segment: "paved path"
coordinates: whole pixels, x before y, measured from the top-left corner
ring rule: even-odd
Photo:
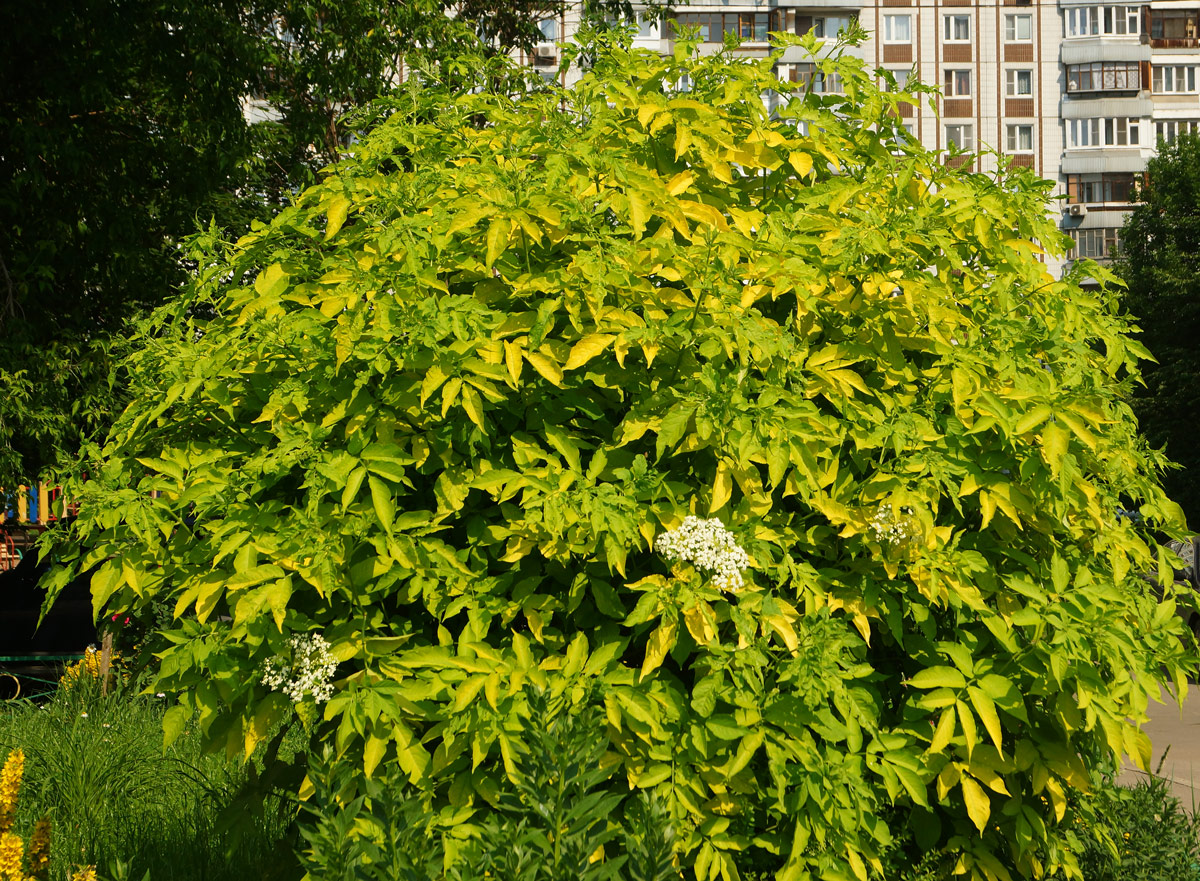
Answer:
[[[1190,688],[1181,712],[1179,705],[1164,692],[1167,702],[1163,704],[1152,702],[1149,711],[1150,720],[1143,730],[1151,737],[1153,752],[1149,768],[1151,772],[1157,770],[1165,752],[1166,758],[1162,763],[1159,775],[1171,782],[1173,792],[1185,808],[1194,809],[1200,806],[1200,687],[1194,684]],[[1128,763],[1117,780],[1124,784],[1131,784],[1146,777],[1146,773]]]

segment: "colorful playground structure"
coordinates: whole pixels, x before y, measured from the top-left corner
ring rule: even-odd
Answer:
[[[74,516],[77,512],[77,505],[67,501],[61,487],[44,482],[39,482],[30,486],[20,485],[14,494],[0,490],[0,571],[8,571],[15,568],[27,552],[31,550],[41,532],[60,519]]]
[[[15,492],[0,489],[0,701],[52,689],[63,664],[78,660],[88,643],[97,640],[86,580],[68,586],[45,621],[39,618],[44,595],[37,587],[38,579],[49,563],[38,559],[36,546],[39,536],[59,520],[75,516],[78,506],[67,501],[60,487],[44,481],[28,486],[18,486]]]

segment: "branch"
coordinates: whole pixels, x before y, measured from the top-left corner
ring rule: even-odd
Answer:
[[[6,318],[15,319],[19,308],[16,299],[15,286],[2,255],[0,253],[0,273],[3,277],[4,286],[3,301],[0,305],[0,320]]]

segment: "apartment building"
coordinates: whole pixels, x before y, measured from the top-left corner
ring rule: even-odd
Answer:
[[[759,57],[769,52],[768,32],[814,33],[830,39],[854,17],[872,34],[870,40],[852,51],[874,68],[890,71],[901,83],[913,75],[942,89],[935,107],[906,108],[905,125],[930,149],[989,150],[976,161],[980,171],[994,169],[997,154],[1054,182],[1061,200],[1053,211],[1076,244],[1068,259],[1081,256],[1105,261],[1114,254],[1133,191],[1160,139],[1170,141],[1181,133],[1200,130],[1200,27],[1200,0],[1154,0],[1144,5],[1115,5],[1075,0],[869,0],[777,0],[743,3],[721,0],[694,0],[674,12],[678,23],[699,27],[704,51],[717,51],[727,32],[740,36],[742,53]],[[552,76],[558,62],[554,41],[570,37],[579,17],[569,10],[542,25],[547,40],[528,61]],[[780,76],[817,89],[838,91],[836,77],[814,79],[799,50],[788,50],[780,60]],[[672,30],[639,15],[637,44],[659,51],[668,51]]]

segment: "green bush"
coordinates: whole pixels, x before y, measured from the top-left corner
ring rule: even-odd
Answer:
[[[1079,836],[1084,845],[1079,864],[1087,881],[1200,881],[1200,819],[1188,811],[1171,792],[1169,782],[1157,776],[1151,776],[1128,788],[1108,783],[1097,788],[1093,800],[1095,818],[1092,825]]]
[[[963,878],[1080,877],[1064,824],[1069,798],[1112,753],[1149,754],[1137,724],[1164,677],[1181,682],[1190,665],[1171,597],[1159,603],[1140,574],[1172,562],[1116,512],[1136,508],[1150,528],[1180,530],[1179,512],[1155,484],[1162,459],[1143,445],[1123,396],[1143,355],[1109,291],[1080,289],[1088,264],[1055,281],[1038,257],[1063,245],[1045,210],[1049,184],[1015,168],[988,177],[956,169],[903,134],[895,108],[916,97],[881,92],[857,60],[822,56],[814,63],[843,79],[845,96],[796,95],[772,73],[775,61],[699,55],[683,40],[668,59],[601,42],[587,48],[594,65],[574,91],[448,94],[426,77],[379,111],[375,128],[276,220],[233,243],[205,234],[192,244],[195,282],[142,329],[126,368],[133,400],[73,490],[83,511],[51,587],[94,566],[93,601],[107,615],[168,601],[177,620],[163,632],[155,687],[180,696],[164,722],[169,743],[196,712],[209,743],[248,753],[294,708],[353,775],[337,790],[340,805],[371,797],[374,779],[404,779],[435,839],[468,822],[483,828],[542,731],[527,685],[578,711],[603,710],[612,796],[645,790],[667,807],[681,865],[695,877],[867,878],[901,835]]]
[[[530,695],[531,719],[536,722],[520,755],[515,782],[505,784],[483,811],[431,837],[420,804],[396,770],[362,781],[360,767],[335,760],[329,746],[309,768],[315,791],[305,805],[308,820],[300,826],[306,844],[301,857],[310,877],[330,881],[428,881],[435,878],[462,881],[502,878],[511,881],[625,881],[670,881],[681,878],[672,845],[673,832],[665,805],[644,793],[622,795],[607,784],[615,768],[602,762],[608,743],[599,714],[572,715],[535,692]],[[344,793],[362,792],[349,802]]]

